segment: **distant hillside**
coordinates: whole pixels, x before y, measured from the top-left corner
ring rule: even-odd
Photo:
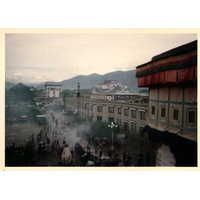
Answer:
[[[5,97],[6,97],[5,100],[6,104],[16,104],[22,101],[26,101],[25,102],[29,101],[33,103],[34,103],[34,93],[32,89],[34,88],[31,88],[21,83],[18,83],[8,90],[6,90]]]
[[[11,88],[16,85],[17,84],[15,84],[11,82],[6,82],[5,85],[5,89],[7,90]]]
[[[80,82],[80,88],[83,89],[90,89],[92,88],[99,83],[101,83],[105,81],[106,80],[116,80],[120,82],[124,85],[126,86],[133,91],[135,91],[139,90],[138,86],[137,85],[137,78],[135,77],[136,71],[137,70],[132,70],[128,71],[119,71],[108,73],[104,75],[95,74],[87,75],[80,75],[67,80],[65,80],[61,82],[57,82],[55,83],[62,84],[63,90],[68,89],[76,89],[77,87],[77,83]],[[40,85],[40,86],[36,88],[40,89],[44,88],[44,85]]]
[[[68,89],[76,89],[77,87],[77,83],[80,82],[80,89],[91,89],[99,83],[103,83],[106,80],[116,80],[120,82],[121,82],[122,85],[127,86],[130,90],[135,91],[141,90],[143,88],[138,88],[137,84],[136,71],[137,70],[132,70],[128,71],[117,71],[105,74],[106,75],[100,75],[95,73],[90,75],[81,75],[74,77],[70,79],[64,80],[60,82],[52,82],[50,83],[61,84],[63,88],[63,90]],[[35,88],[40,89],[44,89],[44,87],[45,83],[37,86],[35,86]]]

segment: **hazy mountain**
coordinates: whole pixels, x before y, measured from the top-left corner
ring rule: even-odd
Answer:
[[[28,88],[28,86],[27,86],[22,83],[19,83],[15,85],[11,88],[13,89],[17,89]]]
[[[137,78],[135,77],[136,71],[137,70],[133,70],[129,71],[119,71],[108,73],[104,75],[95,74],[87,75],[89,76],[80,75],[64,81],[60,82],[61,85],[62,83],[63,89],[76,89],[77,87],[77,83],[80,82],[80,87],[81,89],[85,89],[92,88],[99,83],[101,83],[105,81],[106,80],[116,80],[120,82],[124,85],[131,89],[132,91],[138,90],[137,83]]]
[[[17,84],[10,82],[5,82],[5,89],[7,89],[7,90],[11,88]]]
[[[22,101],[26,101],[25,102],[29,101],[33,103],[34,101],[34,94],[32,88],[31,88],[27,86],[22,83],[19,83],[15,85],[8,90],[6,90],[6,94],[5,97],[6,103],[9,103],[16,104]]]
[[[95,73],[90,75],[82,75],[76,76],[70,79],[64,80],[60,82],[49,82],[52,84],[61,84],[63,88],[63,90],[68,89],[77,89],[77,84],[79,81],[80,85],[80,89],[91,89],[95,86],[100,83],[102,83],[106,80],[116,80],[120,82],[121,82],[122,85],[127,86],[130,90],[135,91],[142,89],[143,88],[138,88],[137,83],[137,79],[135,75],[136,75],[136,70],[131,70],[129,71],[117,71],[108,73],[104,75],[100,75]],[[37,86],[34,86],[38,89],[44,89],[45,83]]]

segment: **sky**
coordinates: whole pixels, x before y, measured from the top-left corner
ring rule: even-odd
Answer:
[[[143,64],[150,61],[152,57],[169,50],[197,39],[197,34],[175,33],[172,34],[166,33],[119,33],[121,32],[109,33],[104,32],[98,33],[79,33],[6,33],[5,36],[5,73],[6,81],[17,83],[36,84],[43,83],[46,81],[53,81],[57,82],[72,78],[79,75],[87,75],[95,73],[103,75],[110,72],[119,71],[128,71],[134,69],[139,65]]]

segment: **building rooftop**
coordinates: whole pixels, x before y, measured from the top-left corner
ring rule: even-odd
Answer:
[[[62,86],[62,84],[50,82],[45,82],[45,87],[48,86]]]
[[[135,69],[137,69],[136,76],[138,79],[138,86],[141,87],[146,87],[150,85],[160,84],[165,83],[178,83],[188,81],[196,81],[197,79],[197,41],[193,41],[193,42],[186,44],[170,50],[158,55],[154,56],[150,62],[140,65]]]
[[[143,66],[159,60],[173,56],[176,56],[184,54],[190,51],[197,50],[197,40],[196,39],[195,41],[188,43],[172,49],[157,55],[153,57],[152,57],[151,61],[148,62],[140,65],[135,68],[138,68],[143,67]]]

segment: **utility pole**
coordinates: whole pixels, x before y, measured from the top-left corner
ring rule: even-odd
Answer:
[[[80,90],[80,84],[79,81],[77,87],[77,91],[78,105],[77,104],[78,110],[77,108],[78,111],[78,123],[79,121],[79,104]]]
[[[80,84],[78,81],[77,88],[77,95],[78,101],[77,105],[78,109],[77,107],[78,113],[77,112],[78,115],[78,121],[77,132],[78,138],[79,136],[79,104],[80,90]]]

